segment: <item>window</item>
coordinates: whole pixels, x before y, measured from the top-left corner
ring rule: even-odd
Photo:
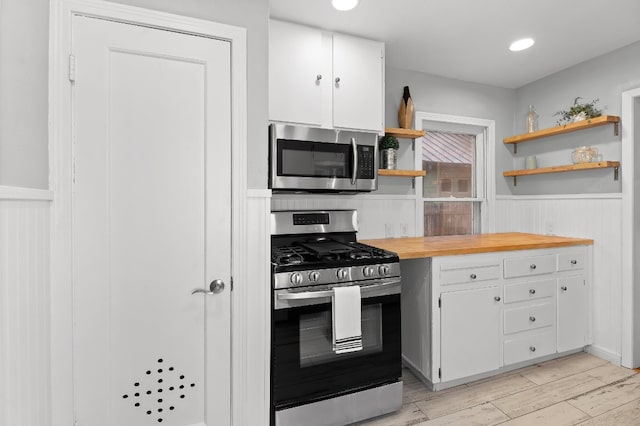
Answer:
[[[416,113],[416,127],[426,130],[426,136],[416,140],[422,169],[428,172],[422,180],[422,203],[418,203],[418,215],[423,217],[424,235],[428,236],[473,234],[483,232],[491,232],[488,225],[488,208],[485,179],[489,175],[493,176],[492,165],[494,161],[486,161],[490,157],[486,155],[488,134],[493,138],[493,125],[491,121],[424,113]]]

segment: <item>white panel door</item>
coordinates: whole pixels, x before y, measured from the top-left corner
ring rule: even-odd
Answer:
[[[334,87],[333,96],[333,125],[337,128],[349,128],[365,130],[381,131],[383,126],[384,101],[383,92],[383,44],[378,42],[356,38],[339,34],[333,34],[333,82]]]
[[[441,293],[441,381],[448,381],[498,369],[501,364],[501,349],[500,338],[501,334],[500,319],[501,303],[500,288],[496,287],[483,288],[463,291]]]
[[[230,192],[230,44],[224,41],[78,16],[73,19],[73,50],[76,60],[76,77],[73,85],[74,147],[73,244],[74,340],[74,379],[77,426],[230,425],[230,235],[231,215]],[[215,278],[226,282],[226,288],[218,294],[191,294],[194,289],[206,289]]]
[[[587,344],[587,327],[588,321],[586,281],[584,276],[578,276],[564,277],[558,279],[558,305],[557,309],[558,323],[557,346],[558,352],[562,352],[583,347]]]

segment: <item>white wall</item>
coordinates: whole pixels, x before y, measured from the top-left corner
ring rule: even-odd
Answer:
[[[556,125],[557,118],[553,114],[561,109],[567,109],[578,95],[583,98],[582,102],[598,98],[597,106],[604,108],[604,114],[620,116],[621,112],[621,95],[623,91],[640,87],[640,42],[638,42],[541,79],[517,90],[513,134],[524,133],[524,118],[529,104],[533,104],[538,112],[540,129]],[[589,145],[597,147],[604,155],[604,160],[621,161],[623,167],[626,159],[621,159],[620,135],[614,137],[612,125],[560,136],[518,144],[518,155],[512,155],[513,161],[510,167],[519,168],[525,155],[537,155],[543,166],[571,163],[570,154],[572,149],[578,146]],[[512,194],[583,193],[596,193],[621,192],[621,183],[613,180],[613,170],[600,170],[589,172],[579,172],[537,176],[520,179],[516,188],[509,182]],[[503,146],[503,150],[512,151],[508,148]]]
[[[49,0],[0,0],[0,185],[40,188],[48,188],[48,172],[47,123],[48,117],[47,90],[48,68],[48,34]]]
[[[504,167],[510,167],[511,155],[506,151],[499,148],[504,138],[512,135],[516,94],[516,90],[466,82],[417,72],[386,68],[386,105],[385,118],[387,127],[398,127],[397,113],[404,86],[409,86],[411,95],[416,111],[427,112],[494,120],[496,125],[496,169],[501,172],[496,173],[496,193],[501,194],[509,194],[508,187],[501,173]]]
[[[47,426],[51,420],[50,359],[50,331],[49,228],[50,195],[45,191],[34,191],[0,186],[0,425]]]
[[[621,333],[621,301],[622,289],[621,284],[622,274],[620,250],[623,230],[621,226],[622,214],[622,199],[619,194],[572,196],[503,196],[498,199],[496,205],[496,232],[523,232],[543,234],[550,232],[556,235],[594,239],[593,251],[592,302],[591,310],[592,316],[593,353],[616,363],[620,363]]]
[[[391,224],[396,237],[402,236],[399,224],[407,223],[407,236],[414,236],[416,231],[415,198],[391,195],[386,196],[368,195],[310,195],[294,194],[290,195],[274,194],[271,203],[272,210],[305,210],[328,209],[358,209],[359,226],[358,239],[385,238],[385,224]]]
[[[593,313],[594,327],[594,352],[618,362],[621,354],[622,252],[622,206],[621,181],[614,181],[612,169],[595,171],[544,175],[519,178],[516,188],[508,181],[511,194],[533,196],[499,201],[497,222],[504,230],[546,233],[548,224],[552,224],[553,234],[588,237],[594,239]],[[569,107],[575,97],[581,96],[585,102],[599,97],[598,107],[606,107],[603,113],[620,116],[621,110],[621,93],[640,86],[640,42],[628,46],[562,71],[517,89],[513,134],[523,133],[525,116],[529,104],[533,104],[538,112],[540,129],[556,125],[555,111]],[[519,144],[517,155],[510,154],[513,159],[508,168],[520,168],[525,155],[537,155],[542,166],[564,164],[570,164],[570,151],[577,146],[590,145],[600,148],[605,160],[620,161],[622,169],[633,158],[621,158],[621,135],[613,136],[613,126],[605,126],[575,133]],[[547,194],[577,194],[581,195],[551,197]],[[508,147],[496,147],[500,151],[512,152]],[[502,175],[501,166],[497,164],[497,174]],[[535,194],[546,194],[536,198]],[[628,123],[620,123],[623,128]]]
[[[48,94],[48,56],[49,0],[0,0],[0,185],[48,188]],[[268,0],[115,0],[121,3],[214,21],[248,28],[248,142],[248,184],[250,188],[267,188],[267,118],[268,18]]]

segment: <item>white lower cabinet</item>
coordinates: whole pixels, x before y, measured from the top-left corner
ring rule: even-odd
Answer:
[[[562,352],[582,347],[587,344],[588,318],[587,305],[588,307],[586,277],[582,275],[558,278],[558,292],[557,296],[558,320],[557,328],[558,332],[557,341],[558,352]]]
[[[495,286],[491,287],[460,291],[441,293],[441,380],[445,381],[458,379],[499,368],[501,359],[500,342],[500,330],[494,326],[500,321],[501,303],[501,288]]]
[[[435,257],[420,260],[402,261],[402,283],[403,359],[407,365],[437,390],[473,380],[512,368],[533,363],[543,357],[579,349],[590,344],[589,313],[590,246],[572,246],[571,247]]]

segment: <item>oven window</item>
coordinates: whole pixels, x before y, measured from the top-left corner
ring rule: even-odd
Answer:
[[[300,315],[300,364],[301,368],[327,363],[352,357],[353,358],[382,351],[382,304],[364,305],[361,312],[363,344],[363,350],[340,355],[334,354],[332,339],[332,316],[331,311],[324,311]]]
[[[344,144],[323,143],[315,142],[307,142],[291,140],[278,140],[278,176],[285,176],[351,178],[351,146]]]

